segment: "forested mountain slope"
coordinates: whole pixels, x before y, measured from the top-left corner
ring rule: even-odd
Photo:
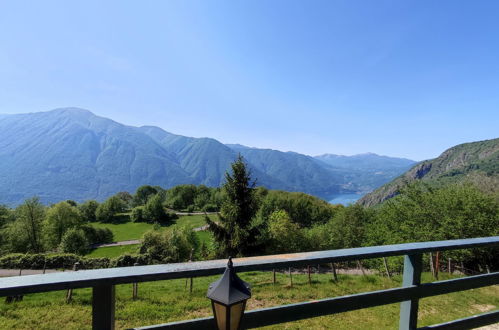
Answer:
[[[195,138],[176,135],[154,126],[135,127],[123,125],[112,120],[94,115],[89,111],[77,108],[64,108],[45,112],[9,115],[0,115],[0,203],[15,205],[32,196],[39,196],[45,204],[67,199],[82,201],[88,199],[102,200],[120,191],[132,191],[144,184],[157,185],[167,188],[180,184],[201,184],[218,187],[223,181],[225,172],[240,153],[244,156],[258,184],[268,188],[309,193],[326,199],[335,194],[369,191],[403,172],[403,167],[378,181],[372,182],[372,171],[392,171],[387,168],[380,169],[378,163],[372,168],[362,159],[363,165],[355,166],[355,159],[352,166],[333,165],[324,160],[292,152],[283,152],[274,150],[250,148],[238,145],[225,145],[212,138]]]
[[[358,201],[359,205],[372,206],[380,203],[398,194],[401,189],[411,183],[417,181],[421,181],[426,182],[431,185],[446,185],[452,183],[469,181],[474,183],[482,190],[493,193],[499,191],[499,139],[495,139],[475,142],[458,145],[449,149],[444,152],[437,158],[421,162],[399,177],[387,184],[368,194]]]

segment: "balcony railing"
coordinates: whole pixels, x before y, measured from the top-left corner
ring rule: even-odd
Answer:
[[[242,327],[247,329],[282,323],[394,303],[401,303],[399,329],[417,329],[418,301],[422,298],[458,291],[499,284],[499,272],[421,284],[422,254],[428,252],[481,247],[490,247],[499,245],[499,236],[492,237],[402,244],[324,251],[264,256],[234,259],[234,267],[239,272],[303,266],[316,264],[405,255],[402,287],[306,302],[248,311],[244,314]],[[225,270],[226,260],[194,262],[160,265],[128,267],[56,273],[16,277],[0,278],[0,297],[59,290],[93,287],[92,309],[92,329],[114,329],[115,295],[115,285],[120,284],[197,277],[220,274]],[[463,329],[477,327],[499,322],[499,309],[491,312],[428,327],[423,329]],[[194,329],[214,327],[213,317],[202,318],[143,327],[138,329]]]

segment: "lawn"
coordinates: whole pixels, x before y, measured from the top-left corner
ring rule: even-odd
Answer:
[[[89,254],[85,255],[88,257],[103,257],[114,258],[126,253],[131,254],[137,253],[137,250],[139,246],[138,244],[131,244],[133,245],[128,245],[108,247],[103,247],[92,250]]]
[[[121,223],[102,223],[98,222],[91,225],[101,228],[108,228],[114,233],[114,241],[121,241],[141,239],[144,233],[149,230],[153,229],[154,225],[146,223],[123,222]],[[139,245],[129,245],[109,247],[103,247],[92,250],[87,256],[92,257],[104,257],[113,258],[126,253],[135,253]],[[186,216],[181,216],[173,223],[180,225],[186,225],[194,227],[194,228],[203,226],[205,224],[204,215],[190,215]],[[195,232],[201,242],[204,242],[208,244],[213,241],[213,237],[211,233],[204,231]],[[212,219],[216,219],[217,215],[208,215]]]
[[[153,228],[154,226],[153,224],[143,223],[141,222],[137,223],[133,222],[113,223],[103,223],[97,222],[92,224],[93,226],[101,228],[109,228],[113,232],[114,236],[114,241],[120,241],[140,239],[145,232]],[[173,223],[180,225],[187,225],[195,227],[199,227],[205,225],[204,215],[190,215],[188,216],[181,216]],[[217,215],[208,215],[212,219],[216,219]]]
[[[116,325],[118,330],[138,326],[155,324],[177,320],[201,317],[211,315],[210,303],[205,296],[208,284],[219,277],[194,278],[194,291],[189,295],[185,279],[143,283],[139,284],[139,299],[132,301],[131,296],[131,285],[118,285],[116,291]],[[332,282],[330,274],[313,274],[313,285],[309,285],[306,275],[293,274],[293,287],[289,286],[288,275],[281,273],[277,274],[278,283],[273,286],[271,272],[251,272],[239,274],[242,278],[252,284],[252,297],[248,302],[248,309],[252,309],[337,296],[400,286],[401,282],[400,276],[396,276],[393,280],[373,275],[369,276],[339,275],[339,282]],[[73,329],[91,329],[91,289],[79,289],[74,291],[74,301],[69,304],[64,303],[65,291],[26,295],[22,302],[7,304],[0,300],[0,322],[2,328]],[[498,308],[499,302],[499,286],[495,286],[422,299],[420,305],[419,326],[442,322]],[[270,329],[330,329],[398,329],[399,303],[384,306],[268,327]],[[426,282],[430,276],[425,272]]]

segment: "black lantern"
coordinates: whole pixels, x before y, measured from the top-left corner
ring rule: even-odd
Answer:
[[[236,274],[233,265],[231,257],[229,257],[228,263],[224,273],[218,281],[211,283],[206,296],[211,300],[215,320],[219,330],[235,330],[239,329],[246,305],[246,301],[251,297],[250,285],[239,278]]]

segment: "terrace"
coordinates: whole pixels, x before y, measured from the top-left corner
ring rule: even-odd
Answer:
[[[311,264],[321,264],[396,256],[404,256],[403,283],[401,287],[286,305],[249,311],[244,314],[242,328],[254,328],[294,321],[388,304],[401,303],[399,329],[417,329],[418,303],[421,298],[499,284],[499,272],[471,276],[455,279],[425,283],[421,283],[422,253],[460,249],[493,247],[499,245],[499,236],[491,237],[443,241],[401,244],[337,250],[253,257],[234,259],[234,267],[239,272],[276,269],[291,267],[305,267]],[[93,292],[92,307],[92,329],[114,329],[115,295],[115,285],[121,284],[198,277],[220,274],[225,270],[226,260],[216,260],[185,263],[89,270],[67,273],[57,273],[4,278],[0,278],[0,296],[11,296],[50,291],[91,287]],[[499,309],[490,312],[424,328],[428,329],[456,329],[471,328],[499,322]],[[213,317],[202,318],[143,327],[138,329],[186,329],[211,328],[215,326]]]

